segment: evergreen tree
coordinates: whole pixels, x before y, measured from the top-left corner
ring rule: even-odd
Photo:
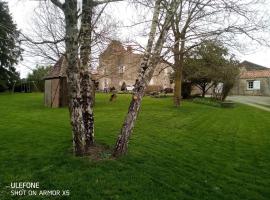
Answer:
[[[17,29],[16,25],[13,21],[8,8],[7,3],[0,0],[0,92],[8,89],[12,87],[13,83],[17,80],[19,80],[19,74],[14,66],[18,61],[20,57],[22,50],[20,47],[20,44],[18,40],[19,36],[19,32]]]
[[[222,43],[215,41],[204,41],[201,45],[196,48],[185,58],[183,71],[184,79],[190,82],[201,90],[203,98],[208,90],[214,87],[219,83],[223,83],[224,92],[222,99],[224,100],[233,86],[236,79],[239,73],[238,62],[234,57],[234,56],[229,54],[228,50]]]

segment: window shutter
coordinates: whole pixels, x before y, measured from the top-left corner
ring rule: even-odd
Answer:
[[[254,89],[259,90],[260,90],[260,81],[254,81]]]

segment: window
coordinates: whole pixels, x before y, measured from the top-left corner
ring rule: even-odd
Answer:
[[[124,73],[125,69],[125,66],[119,66],[119,72],[120,74]]]
[[[248,81],[247,84],[247,88],[251,90],[252,89],[254,89],[254,81]]]
[[[250,90],[260,90],[260,81],[250,80],[252,81],[247,81],[247,89]]]

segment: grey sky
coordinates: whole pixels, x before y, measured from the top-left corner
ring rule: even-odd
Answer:
[[[33,16],[34,9],[37,7],[39,2],[35,0],[9,0],[8,3],[10,11],[12,14],[13,18],[17,25],[19,29],[26,33],[31,29],[31,19]],[[249,50],[247,51],[243,50],[244,54],[242,53],[236,52],[237,56],[241,61],[246,60],[268,67],[270,67],[270,48],[259,46],[248,46],[247,44]],[[134,13],[131,8],[130,8],[124,3],[115,3],[117,4],[110,8],[115,13],[117,13],[117,20],[125,19],[125,23],[134,19]],[[17,68],[21,75],[21,77],[26,77],[29,72],[38,64],[38,60],[30,57],[24,57],[24,61],[19,64]],[[125,32],[127,38],[129,34],[126,29]],[[270,10],[270,2],[269,4],[269,12]]]

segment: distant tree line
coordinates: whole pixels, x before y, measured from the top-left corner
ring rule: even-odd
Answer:
[[[33,82],[34,89],[39,91],[40,92],[44,92],[45,82],[44,78],[48,73],[51,67],[49,66],[39,66],[37,65],[35,69],[30,73],[28,75],[26,80],[30,82]]]

